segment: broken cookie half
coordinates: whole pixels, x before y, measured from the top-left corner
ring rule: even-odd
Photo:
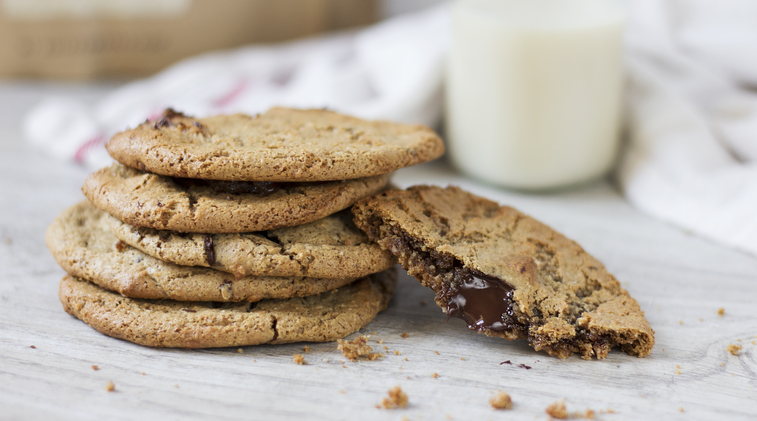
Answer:
[[[367,233],[370,238],[396,255],[404,268],[424,285],[433,289],[436,303],[451,317],[462,318],[469,327],[487,335],[511,339],[525,339],[536,349],[565,359],[577,351],[585,358],[605,358],[610,349],[617,347],[630,354],[642,357],[649,354],[654,344],[654,334],[638,304],[600,262],[582,249],[579,245],[547,226],[516,210],[476,196],[455,187],[416,186],[405,190],[388,191],[358,202],[353,209],[356,225]]]

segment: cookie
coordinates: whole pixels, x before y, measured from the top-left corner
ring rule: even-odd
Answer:
[[[185,302],[166,300],[148,300],[128,298],[68,275],[60,283],[59,296],[65,310],[104,334],[146,346],[197,348],[276,344],[305,341],[312,342],[333,341],[353,333],[371,321],[379,311],[385,309],[394,291],[396,283],[396,271],[392,269],[360,279],[336,290],[309,297],[234,303]]]
[[[406,190],[388,191],[359,202],[353,207],[357,226],[367,232],[369,237],[396,255],[407,272],[435,292],[436,303],[450,316],[464,319],[470,328],[485,334],[510,339],[526,339],[534,348],[565,359],[576,352],[587,358],[604,358],[612,347],[618,347],[630,354],[642,357],[649,354],[654,343],[654,334],[638,304],[599,261],[584,251],[580,246],[549,227],[513,209],[473,195],[455,187],[416,186]]]
[[[91,174],[86,180],[82,189],[85,195],[98,207],[130,225],[181,232],[214,233],[232,233],[262,231],[303,224],[317,220],[351,206],[358,199],[381,191],[390,178],[386,175],[351,180],[310,183],[279,183],[233,182],[181,179],[160,176],[115,164]]]
[[[308,224],[255,233],[227,234],[202,234],[178,233],[131,226],[111,216],[106,217],[113,234],[125,243],[161,260],[187,266],[201,266],[232,273],[238,277],[249,275],[284,276],[303,276],[319,278],[356,278],[387,269],[397,263],[393,255],[368,239],[366,235],[353,224],[351,211],[347,209]]]
[[[217,301],[221,302],[254,301],[271,298],[286,298],[313,295],[351,283],[355,278],[324,279],[301,277],[248,276],[237,278],[231,274],[213,269],[178,265],[161,261],[125,244],[114,236],[110,230],[105,213],[88,202],[84,201],[64,211],[48,228],[46,239],[48,247],[57,261],[68,273],[129,297],[151,299],[170,299],[184,301]]]
[[[324,110],[304,110],[273,108],[264,114],[256,116],[237,114],[196,119],[168,109],[158,121],[146,122],[134,129],[127,130],[112,137],[106,146],[111,156],[124,165],[167,176],[221,180],[276,181],[280,182],[341,180],[368,177],[388,173],[394,170],[432,160],[442,155],[444,151],[443,142],[432,130],[424,126],[402,124],[380,121],[367,121]]]

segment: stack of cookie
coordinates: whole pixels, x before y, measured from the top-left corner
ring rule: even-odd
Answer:
[[[372,242],[352,223],[351,204],[386,189],[390,171],[434,159],[444,153],[441,141],[429,128],[384,122],[370,122],[326,111],[275,108],[260,116],[234,115],[195,119],[168,109],[160,118],[113,136],[106,148],[119,163],[91,174],[82,189],[88,200],[63,212],[48,229],[47,244],[59,264],[69,273],[60,284],[60,297],[66,311],[106,334],[144,345],[171,347],[216,347],[304,341],[330,341],[346,336],[368,323],[390,300],[396,281],[393,255]]]

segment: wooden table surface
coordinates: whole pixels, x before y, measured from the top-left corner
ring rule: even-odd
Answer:
[[[293,364],[292,355],[304,352],[302,344],[224,349],[194,350],[146,348],[102,335],[63,311],[56,294],[63,273],[46,249],[43,233],[55,216],[83,198],[79,189],[88,171],[73,164],[56,160],[27,145],[20,132],[20,121],[28,108],[48,94],[70,95],[93,102],[112,87],[7,82],[0,85],[0,420],[32,419],[109,420],[134,419],[189,420],[283,419],[448,420],[546,419],[545,406],[564,396],[569,412],[593,409],[601,420],[757,419],[757,258],[712,243],[640,213],[629,206],[609,182],[601,181],[568,191],[536,195],[503,191],[462,178],[442,161],[399,171],[393,180],[402,187],[420,183],[455,184],[496,201],[516,207],[558,229],[601,260],[640,304],[656,334],[656,344],[650,356],[640,359],[614,350],[606,360],[559,359],[535,352],[522,341],[509,342],[469,332],[461,320],[446,320],[429,291],[403,272],[390,307],[360,332],[372,335],[369,344],[382,351],[378,338],[393,352],[378,361],[345,362],[335,343],[310,344],[306,365]],[[389,388],[399,384],[409,396],[410,406],[401,410],[376,409]],[[511,411],[494,411],[487,402],[495,389],[509,392],[515,404]],[[725,350],[730,343],[744,346],[737,357]],[[114,393],[104,390],[110,380],[116,385]]]

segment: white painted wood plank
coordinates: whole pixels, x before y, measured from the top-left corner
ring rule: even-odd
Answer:
[[[79,188],[88,171],[54,160],[24,145],[17,124],[25,109],[49,90],[95,98],[108,87],[19,85],[0,84],[0,400],[0,419],[201,419],[310,419],[423,420],[548,419],[543,409],[557,398],[566,397],[569,410],[613,409],[616,413],[597,415],[605,420],[666,419],[754,419],[757,409],[757,325],[757,258],[710,243],[636,212],[605,181],[563,192],[537,195],[507,192],[464,179],[440,162],[400,171],[394,181],[401,186],[423,183],[455,184],[528,213],[570,236],[605,263],[643,307],[656,334],[657,343],[650,357],[640,359],[615,351],[606,360],[556,359],[534,351],[523,343],[489,338],[468,331],[459,319],[446,322],[431,293],[405,274],[390,307],[362,331],[375,332],[370,345],[383,350],[374,340],[381,338],[392,353],[379,361],[352,363],[344,360],[334,343],[310,344],[312,351],[305,355],[309,365],[294,365],[291,355],[302,352],[302,345],[246,347],[241,355],[233,349],[193,350],[151,349],[103,336],[63,311],[57,298],[57,283],[64,274],[45,249],[44,230],[59,212],[82,198]],[[375,408],[390,387],[399,384],[410,395],[410,407],[392,412]],[[491,390],[505,389],[513,396],[514,410],[496,413],[488,404]],[[744,345],[738,358],[725,351],[730,343]],[[117,386],[114,393],[104,391],[109,380]],[[726,308],[723,318],[716,314],[719,307]],[[518,363],[533,367],[529,370],[517,367]],[[499,365],[507,359],[516,365]]]

